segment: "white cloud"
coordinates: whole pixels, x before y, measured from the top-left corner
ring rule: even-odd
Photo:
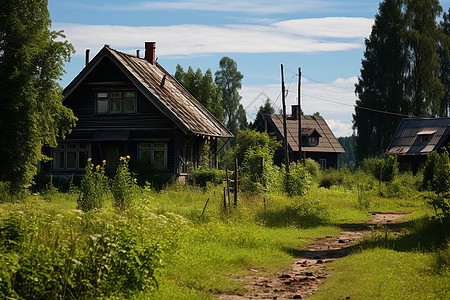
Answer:
[[[101,6],[95,5],[89,7],[101,10],[128,11],[164,10],[186,10],[207,11],[230,12],[262,14],[287,13],[324,9],[330,7],[336,7],[337,4],[330,1],[306,0],[299,1],[293,0],[280,0],[276,1],[266,0],[248,0],[244,1],[238,0],[230,0],[226,1],[220,0],[191,0],[187,1],[164,2],[160,1],[146,1],[133,4],[128,3],[125,5],[105,5]]]
[[[190,24],[167,26],[144,26],[138,27],[110,25],[93,25],[62,23],[56,23],[52,26],[57,30],[64,30],[68,40],[75,46],[78,55],[82,55],[85,49],[98,50],[105,44],[109,44],[113,48],[121,50],[128,49],[139,49],[143,47],[143,42],[147,40],[157,41],[157,56],[188,56],[215,53],[256,53],[293,52],[297,53],[337,51],[344,51],[363,47],[363,37],[370,33],[371,20],[359,18],[323,18],[319,19],[289,20],[285,22],[262,25],[231,25],[215,26]],[[296,30],[297,22],[303,23],[308,29]],[[324,28],[327,26],[333,28],[327,36]]]
[[[284,21],[273,24],[281,30],[287,32],[297,35],[305,36],[328,37],[346,38],[363,37],[368,35],[373,24],[373,19],[361,18],[333,17],[329,17],[325,18],[300,19]]]
[[[339,120],[327,119],[326,120],[326,121],[333,133],[337,138],[340,137],[351,136],[353,132],[352,127],[352,123],[345,123]]]

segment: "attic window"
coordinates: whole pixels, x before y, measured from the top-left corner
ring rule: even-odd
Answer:
[[[430,130],[424,130],[418,133],[417,134],[420,140],[419,140],[421,144],[428,144],[430,142],[434,135],[436,131]]]
[[[422,135],[420,136],[421,140],[422,145],[423,144],[427,144],[431,141],[432,137],[432,135]]]
[[[108,92],[96,92],[96,112],[100,114],[111,114],[130,113],[134,113],[136,110],[136,91],[112,91]]]
[[[309,136],[308,139],[308,145],[311,146],[316,146],[318,143],[318,138],[315,136]]]

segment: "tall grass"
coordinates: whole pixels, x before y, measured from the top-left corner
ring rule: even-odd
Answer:
[[[30,196],[25,202],[0,204],[0,239],[2,243],[2,262],[0,287],[5,295],[27,297],[18,293],[17,274],[28,274],[29,287],[19,290],[41,292],[44,296],[86,299],[108,297],[154,299],[206,299],[217,293],[242,293],[243,284],[233,279],[236,275],[266,275],[278,273],[289,266],[302,249],[319,237],[339,235],[343,224],[366,221],[372,211],[416,211],[414,218],[424,214],[424,201],[413,187],[413,177],[399,175],[390,182],[382,182],[360,170],[356,172],[342,171],[328,171],[322,174],[315,165],[308,165],[315,174],[306,178],[309,183],[306,195],[289,197],[284,189],[269,191],[263,189],[253,192],[240,192],[237,207],[223,207],[223,184],[215,185],[206,182],[200,187],[173,184],[158,192],[148,187],[134,190],[133,201],[124,206],[113,204],[111,195],[98,196],[102,206],[93,211],[83,212],[77,209],[78,190],[66,194],[55,192],[38,196]],[[30,256],[37,252],[37,261],[42,260],[44,268],[31,264]],[[331,184],[321,188],[319,181],[329,175]],[[415,191],[410,198],[402,189],[406,186]],[[121,181],[128,187],[130,176]],[[299,177],[307,169],[299,166]],[[31,285],[36,277],[39,284]],[[129,200],[122,197],[119,204]],[[52,278],[51,285],[44,279]],[[368,246],[362,253],[373,249]],[[446,257],[443,249],[441,256]]]

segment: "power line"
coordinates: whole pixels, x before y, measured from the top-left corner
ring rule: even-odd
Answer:
[[[354,93],[354,90],[353,90],[340,86],[328,83],[319,81],[312,78],[308,76],[304,75],[302,76],[305,77],[317,83],[323,84],[337,88],[348,91]]]
[[[345,106],[350,106],[356,109],[365,110],[374,112],[384,114],[403,117],[410,118],[422,118],[422,117],[411,115],[386,111],[365,107],[360,106],[351,104],[348,104],[332,100],[322,98],[306,94],[302,90],[302,95],[318,100]],[[340,86],[320,81],[306,75],[302,74],[302,76],[308,78],[308,79],[317,83],[324,84],[332,87],[337,88],[348,91],[354,93],[354,91]],[[287,89],[286,90],[286,97],[289,92],[295,92],[289,89],[291,84],[294,77],[299,75],[298,73],[288,69],[284,68],[287,72],[288,71],[293,74]],[[277,102],[281,95],[281,91],[277,97],[272,103],[273,108],[278,108],[278,112],[281,108],[281,104],[276,107]]]
[[[303,95],[319,100],[336,104],[346,106],[351,106],[355,108],[356,109],[366,110],[374,112],[386,114],[391,115],[399,116],[409,118],[422,118],[418,116],[404,114],[385,111],[375,109],[356,105],[347,104],[335,101],[317,97],[311,95],[305,94],[303,94]]]

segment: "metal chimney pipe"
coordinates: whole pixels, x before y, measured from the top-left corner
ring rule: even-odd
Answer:
[[[89,62],[89,57],[90,49],[86,49],[85,64],[85,66],[87,66]]]
[[[138,48],[136,51],[136,57],[139,58],[140,58],[140,51]]]

